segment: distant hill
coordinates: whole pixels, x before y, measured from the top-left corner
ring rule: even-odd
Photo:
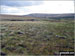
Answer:
[[[26,16],[14,15],[6,15],[0,14],[0,21],[33,21],[38,18],[30,16]]]
[[[0,14],[0,21],[35,21],[44,20],[57,19],[55,20],[60,19],[74,19],[74,16],[75,14],[72,13],[68,14],[45,14],[39,13],[35,13],[33,14],[25,15],[21,16],[17,15],[6,15]]]
[[[35,17],[48,18],[74,18],[75,13],[74,15],[74,13],[64,14],[45,14],[39,13],[36,13],[32,14],[27,15],[29,16]]]

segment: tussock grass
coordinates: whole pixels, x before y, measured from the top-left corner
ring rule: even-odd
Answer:
[[[57,54],[56,52],[60,53],[58,52],[63,51],[74,51],[74,23],[69,21],[70,22],[57,22],[41,21],[1,21],[0,23],[1,29],[0,27],[1,33],[0,31],[1,37],[1,48],[2,52],[6,53],[8,55],[50,55]]]

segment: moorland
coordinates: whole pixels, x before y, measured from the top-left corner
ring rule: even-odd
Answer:
[[[58,16],[59,15],[48,15],[47,18],[44,14],[45,17],[39,16],[40,14],[38,16],[35,14],[36,15],[31,14],[33,15],[23,16],[7,15],[0,15],[0,39],[1,51],[0,51],[2,55],[10,55],[8,56],[13,55],[11,56],[16,55],[34,55],[32,56],[40,55],[38,56],[45,55],[56,55],[60,53],[58,52],[65,51],[70,51],[74,52],[74,21],[75,23],[74,18],[74,14],[68,14],[64,15],[64,13],[62,16],[62,14]]]

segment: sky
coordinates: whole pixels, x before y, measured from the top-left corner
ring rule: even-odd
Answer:
[[[18,0],[14,1],[14,0],[11,1],[7,0],[8,1],[1,0],[0,4],[1,8],[0,9],[1,9],[0,14],[4,14],[17,15],[25,15],[33,13],[39,13],[52,14],[56,14],[69,13],[74,13],[74,1],[43,1],[45,0],[37,1],[26,1],[22,0],[24,1]]]

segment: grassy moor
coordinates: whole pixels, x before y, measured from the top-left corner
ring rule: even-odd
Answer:
[[[58,53],[62,51],[63,52],[72,52],[70,51],[74,52],[74,21],[75,23],[74,18],[74,13],[72,16],[72,13],[70,17],[70,15],[64,16],[62,18],[62,14],[61,16],[58,16],[54,15],[54,17],[42,17],[38,16],[40,17],[33,16],[27,15],[29,16],[22,16],[6,15],[0,15],[0,38],[1,50],[1,54],[4,55],[10,55],[8,56],[13,55],[11,56],[18,55],[34,55],[32,56],[40,55],[38,56],[45,55],[56,55],[60,54]]]

